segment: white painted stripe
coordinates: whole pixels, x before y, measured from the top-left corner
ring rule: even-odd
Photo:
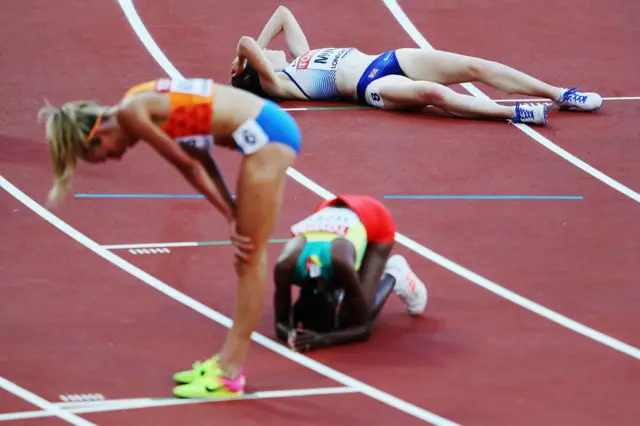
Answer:
[[[181,293],[102,247],[61,220],[36,203],[4,178],[0,177],[0,185],[20,201],[50,223],[97,254],[167,295],[226,327],[231,326],[231,319],[211,309],[199,302]],[[535,307],[533,311],[568,328],[640,360],[640,350],[589,328],[526,299],[462,267],[398,233],[395,238],[401,243],[427,258],[461,276],[519,305],[531,310]],[[455,423],[443,418],[364,383],[300,354],[291,351],[279,344],[257,333],[252,333],[252,340],[289,359],[347,386],[354,388],[371,397],[416,417],[438,424],[450,425]],[[128,18],[134,14],[136,19],[129,20],[145,45],[149,43],[157,47],[140,21],[134,8],[129,0],[118,0]],[[329,192],[293,169],[289,169],[287,174],[325,199],[334,196]],[[173,78],[183,78],[175,69]],[[171,76],[167,67],[159,62]]]
[[[640,350],[632,346],[578,323],[571,319],[550,310],[534,302],[520,296],[432,251],[401,234],[397,232],[396,240],[426,258],[482,287],[487,289],[504,298],[563,326],[585,336],[635,358],[640,360]],[[289,168],[287,174],[295,180],[325,199],[333,198],[334,194],[320,186],[293,168]],[[386,3],[397,16],[403,16],[407,24],[406,30],[421,46],[432,47],[417,30],[394,0],[386,0],[390,3]],[[146,47],[152,51],[159,49],[153,40],[148,36],[148,32],[141,22],[133,20],[132,24],[135,31],[140,31],[140,37]],[[175,78],[183,78],[179,72],[172,74],[170,63],[164,55],[160,56],[154,56],[162,68],[171,76]],[[118,0],[126,14],[137,14],[129,0]],[[475,87],[469,87],[469,91],[474,90],[480,93]]]
[[[541,102],[546,103],[550,102],[549,99],[535,98],[525,98],[521,99],[494,99],[494,102],[502,103],[515,102]],[[630,96],[632,97],[601,97],[605,101],[621,101],[640,100],[640,96],[636,97]]]
[[[612,348],[640,360],[640,350],[634,347],[588,327],[521,296],[483,277],[432,251],[401,234],[397,232],[395,240],[426,258],[484,288],[518,305],[544,317],[558,324]],[[394,0],[385,0],[385,3],[418,45],[424,48],[433,48],[406,16]],[[293,168],[289,168],[287,172],[289,176],[321,197],[327,199],[333,198],[334,195]],[[140,21],[133,21],[134,31],[141,31],[141,39],[147,48],[153,51],[160,50],[148,34],[147,30]],[[155,57],[161,67],[173,78],[183,78],[179,72],[172,75],[168,59],[164,55]],[[463,85],[467,90],[477,96],[487,96],[472,85]],[[121,6],[130,8],[129,13],[137,14],[129,0],[120,0]],[[521,126],[524,132],[532,131],[528,126]],[[153,46],[146,45],[151,42]],[[135,25],[142,25],[140,28]]]
[[[105,400],[104,395],[97,393],[93,394],[65,394],[59,395],[59,397],[63,403],[57,403],[58,406],[62,406],[66,403],[74,404],[79,403],[93,402],[97,401],[101,401]]]
[[[115,265],[159,291],[208,318],[228,328],[232,326],[232,319],[216,311],[170,286],[104,248],[57,217],[37,203],[0,175],[0,186],[33,211],[54,226],[101,257]],[[255,331],[252,335],[252,340],[270,350],[317,373],[358,391],[370,397],[415,417],[430,422],[435,425],[455,425],[457,424],[367,384],[318,362],[304,355],[292,351],[285,346]]]
[[[20,398],[42,409],[46,416],[55,416],[64,420],[65,420],[71,424],[81,426],[95,426],[95,424],[84,419],[74,414],[65,411],[54,404],[27,390],[0,376],[0,387]]]
[[[61,409],[69,413],[92,413],[124,410],[146,408],[209,403],[266,399],[332,395],[357,393],[357,390],[346,387],[332,387],[328,388],[321,388],[267,391],[249,394],[242,397],[217,399],[211,398],[186,399],[170,398],[142,398],[126,399],[70,404],[55,404]],[[5,421],[47,417],[54,415],[46,411],[23,411],[4,414],[0,414],[0,421]]]
[[[150,248],[151,247],[159,248],[180,247],[191,247],[199,245],[197,242],[170,242],[168,243],[155,243],[133,244],[105,245],[101,246],[104,248],[109,250],[128,249]]]
[[[550,103],[550,100],[545,98],[524,98],[520,99],[493,99],[494,102],[501,103],[513,103],[517,102],[540,103]],[[317,107],[306,107],[284,108],[282,110],[295,112],[298,111],[329,111],[333,109],[331,107],[319,109]],[[624,97],[602,97],[603,101],[631,101],[640,100],[640,96],[628,96]],[[335,111],[341,110],[347,111],[350,109],[346,109],[336,106]],[[354,110],[365,110],[368,108],[354,107]],[[371,107],[369,109],[373,111],[378,109]],[[430,105],[427,107],[431,108],[434,107]]]
[[[640,203],[640,194],[627,187],[584,162],[552,142],[530,127],[521,123],[511,123],[516,127],[536,141],[582,170],[616,190],[634,200]],[[426,49],[433,49],[433,47],[417,29],[395,0],[382,0],[399,23],[419,47]],[[489,97],[472,84],[468,83],[463,83],[462,87],[476,97],[490,99]]]

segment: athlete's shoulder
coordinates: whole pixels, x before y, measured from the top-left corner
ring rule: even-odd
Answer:
[[[315,208],[312,213],[315,213],[323,209],[332,205],[340,199],[336,197],[331,199],[321,201]]]
[[[158,80],[151,80],[141,83],[137,84],[129,88],[125,93],[123,99],[129,98],[133,95],[140,93],[151,91],[155,90]]]

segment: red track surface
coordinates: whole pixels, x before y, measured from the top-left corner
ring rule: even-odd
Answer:
[[[600,182],[509,125],[385,112],[357,111],[295,112],[306,138],[296,169],[332,192],[360,192],[380,197],[393,194],[535,194],[583,195],[584,200],[526,201],[463,201],[387,200],[402,233],[455,262],[531,300],[633,346],[640,346],[637,312],[640,301],[640,224],[638,203]],[[463,425],[635,425],[639,416],[640,370],[638,360],[536,315],[399,246],[429,289],[430,302],[424,319],[407,318],[397,300],[390,300],[369,343],[312,353],[309,357],[410,403]],[[0,196],[2,232],[0,247],[0,376],[54,403],[64,394],[101,393],[106,399],[169,397],[172,373],[217,349],[227,329],[150,287],[59,231],[4,191]],[[72,1],[53,3],[24,0],[12,3],[0,17],[2,48],[0,173],[36,201],[43,201],[50,184],[49,164],[34,117],[44,95],[57,105],[69,99],[89,97],[113,103],[129,85],[164,74],[136,37],[116,2]],[[482,3],[403,0],[401,5],[420,31],[438,48],[494,59],[521,68],[552,83],[598,91],[605,96],[639,96],[638,57],[640,5],[625,0],[588,4],[545,0],[527,4],[503,0]],[[137,0],[140,17],[166,55],[183,74],[226,80],[237,39],[244,34],[255,35],[278,3],[271,1],[204,2],[200,0]],[[360,393],[230,402],[78,414],[95,424],[204,424],[219,423],[288,425],[345,424],[419,424],[419,420],[367,396]],[[99,244],[225,240],[226,228],[205,202],[197,200],[70,200],[54,214]],[[551,113],[550,126],[539,132],[599,170],[634,190],[640,189],[640,150],[637,145],[639,101],[608,101],[598,114]],[[353,0],[340,2],[288,1],[315,46],[352,44],[370,53],[414,44],[381,2]],[[169,285],[225,315],[230,315],[235,289],[228,247],[175,248],[169,255],[139,256],[123,251],[113,252]],[[174,171],[143,147],[121,163],[81,169],[76,192],[113,193],[191,193]],[[334,387],[342,385],[255,344],[248,365],[251,391]],[[288,225],[310,211],[319,197],[291,180],[287,192],[285,209],[274,238],[285,238]],[[39,409],[0,389],[0,414]],[[237,156],[218,153],[228,176],[234,176]],[[270,299],[258,332],[272,337]],[[19,420],[17,424],[66,424],[62,419],[50,418]],[[492,98],[506,97],[481,86]],[[282,247],[274,243],[272,260]]]

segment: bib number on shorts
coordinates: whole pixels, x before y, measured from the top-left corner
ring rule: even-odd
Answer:
[[[195,78],[193,79],[185,79],[181,80],[163,79],[158,80],[156,89],[160,92],[168,92],[200,96],[207,97],[211,96],[213,84],[213,80],[209,79],[203,79]]]
[[[244,154],[247,155],[253,154],[269,142],[269,137],[255,120],[250,120],[246,122],[233,132],[232,136],[237,145]]]
[[[375,107],[382,108],[384,104],[378,88],[374,85],[370,85],[367,89],[367,95],[369,102],[369,104]]]

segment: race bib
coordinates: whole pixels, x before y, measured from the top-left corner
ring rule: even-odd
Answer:
[[[246,155],[254,153],[269,142],[269,137],[255,120],[249,120],[239,127],[232,135],[234,140],[242,152]]]
[[[384,108],[384,103],[380,94],[379,88],[374,82],[367,87],[365,96],[367,99],[369,104],[374,107],[380,108]]]
[[[174,80],[172,79],[159,79],[156,84],[156,90],[159,92],[169,92],[192,95],[207,97],[211,96],[213,84],[213,80],[209,79],[203,79],[195,78],[193,79]]]
[[[328,207],[317,212],[291,227],[291,231],[294,236],[307,232],[329,232],[344,236],[348,233],[350,226],[360,221],[359,217],[351,210],[344,208]]]

